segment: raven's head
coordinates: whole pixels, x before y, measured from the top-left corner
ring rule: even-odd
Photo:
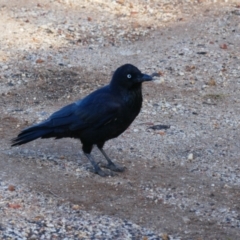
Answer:
[[[145,81],[151,81],[152,79],[152,77],[146,74],[141,73],[141,71],[136,67],[130,64],[125,64],[118,68],[114,73],[110,84],[111,86],[120,87],[127,89],[133,88],[135,86],[141,86],[141,83]]]

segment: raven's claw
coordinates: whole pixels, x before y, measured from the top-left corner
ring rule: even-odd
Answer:
[[[126,168],[127,167],[123,167],[119,165],[113,163],[110,163],[106,164],[101,164],[102,167],[109,169],[112,171],[117,172],[123,172]]]
[[[106,177],[111,176],[117,175],[113,173],[114,172],[108,171],[103,171],[100,167],[96,168],[92,167],[94,166],[89,166],[88,165],[87,170],[95,174],[97,174],[102,177]]]

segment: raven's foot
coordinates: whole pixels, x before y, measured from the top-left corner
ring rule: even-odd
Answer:
[[[99,149],[106,159],[108,163],[108,164],[101,165],[103,166],[101,167],[107,168],[115,172],[123,172],[125,169],[126,168],[113,163],[109,157],[107,155],[103,149],[103,148],[98,146]]]
[[[109,171],[103,171],[100,167],[96,168],[92,167],[94,166],[90,166],[86,168],[88,169],[87,170],[95,174],[97,174],[102,177],[114,176],[115,174],[113,172]]]
[[[89,168],[90,171],[101,176],[101,177],[114,176],[114,175],[115,174],[110,171],[106,171],[106,172],[102,170],[99,166],[99,163],[96,163],[94,159],[91,155],[92,154],[85,153],[85,154],[91,163],[92,165],[93,166]]]
[[[102,167],[109,169],[112,171],[117,172],[123,172],[126,168],[119,165],[112,163],[114,162],[110,162],[107,164],[101,164]]]

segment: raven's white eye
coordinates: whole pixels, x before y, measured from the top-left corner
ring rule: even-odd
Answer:
[[[131,74],[128,74],[127,77],[128,78],[130,79],[132,77]]]

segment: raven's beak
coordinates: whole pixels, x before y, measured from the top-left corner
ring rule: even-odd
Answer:
[[[153,79],[150,75],[144,74],[143,73],[139,79],[140,82],[149,81],[151,81]]]

